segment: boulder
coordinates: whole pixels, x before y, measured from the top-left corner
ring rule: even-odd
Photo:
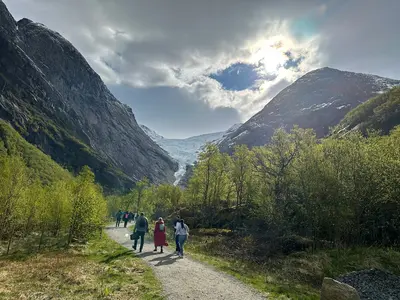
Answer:
[[[321,293],[321,300],[360,300],[360,297],[356,289],[349,285],[344,283],[342,283],[331,278],[324,278]]]

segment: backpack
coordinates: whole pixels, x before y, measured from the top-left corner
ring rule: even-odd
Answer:
[[[140,217],[138,221],[138,226],[141,227],[145,227],[146,225],[146,221],[144,217]]]
[[[124,216],[125,219],[128,219],[129,218],[129,214],[126,213]]]

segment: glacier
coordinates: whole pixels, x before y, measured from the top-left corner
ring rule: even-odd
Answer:
[[[212,143],[218,145],[225,137],[238,129],[242,124],[239,123],[232,126],[226,131],[212,133],[195,136],[183,139],[171,139],[163,137],[153,130],[144,125],[140,125],[143,131],[155,142],[170,155],[173,159],[177,161],[179,165],[179,169],[175,173],[175,180],[174,185],[178,185],[185,173],[187,165],[193,165],[197,159],[199,154],[207,143]]]

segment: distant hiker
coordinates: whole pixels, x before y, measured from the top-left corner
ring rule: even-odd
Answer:
[[[185,224],[183,219],[182,219],[176,223],[176,231],[175,233],[179,243],[179,254],[178,252],[179,257],[183,257],[184,243],[186,242],[187,238],[189,235],[189,227]]]
[[[134,218],[134,214],[131,212],[129,212],[129,222],[131,223]]]
[[[129,220],[129,214],[126,210],[125,213],[123,215],[124,226],[126,229],[127,225],[127,224]]]
[[[175,238],[176,250],[176,254],[179,254],[180,253],[179,242],[178,236],[176,234],[176,226],[178,221],[179,223],[180,217],[179,215],[178,215],[173,223],[174,231]]]
[[[137,247],[137,242],[139,238],[141,239],[140,243],[140,247],[139,252],[142,252],[144,243],[144,237],[146,232],[148,232],[148,221],[146,217],[145,218],[144,213],[141,213],[139,217],[137,218],[134,229],[134,233],[136,234],[136,239],[135,237],[134,243],[132,247],[135,251]]]
[[[155,247],[154,251],[157,251],[157,247],[160,246],[161,248],[161,253],[163,253],[163,246],[167,245],[166,242],[166,227],[164,222],[161,216],[155,224],[154,233],[154,245]]]
[[[119,210],[116,215],[115,218],[116,216],[116,227],[119,227],[120,225],[121,219],[123,214],[121,210]]]

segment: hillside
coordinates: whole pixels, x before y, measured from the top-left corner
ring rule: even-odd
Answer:
[[[30,170],[36,174],[45,184],[53,181],[71,178],[71,174],[56,163],[47,155],[42,152],[34,146],[30,144],[20,136],[20,134],[4,121],[0,120],[0,157],[4,154],[21,156]]]
[[[263,145],[268,143],[275,130],[282,127],[288,130],[295,124],[302,128],[313,128],[319,138],[325,136],[329,133],[330,128],[338,124],[349,111],[371,98],[396,85],[400,84],[399,80],[388,79],[373,75],[342,71],[330,68],[323,68],[309,72],[279,93],[260,111],[233,133],[226,137],[219,145],[222,151],[231,152],[234,146],[240,144],[245,144],[251,147]]]
[[[179,163],[179,168],[175,175],[175,185],[178,184],[185,174],[187,170],[197,159],[197,157],[207,143],[213,143],[218,144],[227,136],[236,130],[242,124],[235,124],[226,131],[206,134],[191,137],[184,139],[172,139],[166,138],[160,135],[153,130],[144,125],[140,125],[144,132],[173,158]]]
[[[145,176],[155,183],[174,181],[174,173],[178,166],[167,154],[142,131],[136,121],[131,108],[123,104],[116,99],[78,51],[59,34],[40,24],[24,19],[16,22],[8,11],[4,3],[0,0],[0,118],[7,121],[29,142],[35,145],[57,162],[72,171],[77,172],[86,164],[95,172],[97,181],[109,189],[119,189],[128,188]]]
[[[375,97],[360,105],[348,113],[334,130],[333,134],[342,134],[354,129],[358,129],[365,133],[369,130],[376,130],[380,131],[384,134],[388,134],[391,129],[400,124],[400,87],[396,87],[376,97]]]

